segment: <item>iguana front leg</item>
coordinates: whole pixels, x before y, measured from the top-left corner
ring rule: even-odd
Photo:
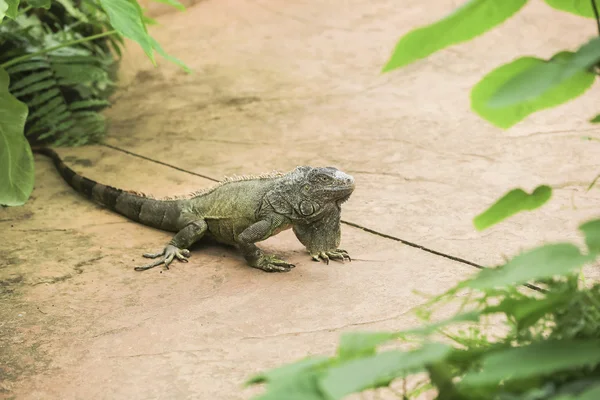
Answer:
[[[267,255],[259,248],[254,244],[271,236],[280,221],[261,220],[251,225],[238,235],[237,240],[239,248],[247,262],[252,267],[257,268],[267,272],[288,272],[296,266],[291,264],[272,255]]]
[[[324,261],[327,265],[330,259],[343,261],[347,260],[351,262],[351,258],[345,250],[338,248],[341,240],[340,217],[339,209],[335,208],[328,213],[320,220],[309,223],[300,223],[294,225],[293,230],[297,238],[306,248],[314,261]]]
[[[180,230],[165,247],[163,251],[158,253],[147,253],[142,256],[149,258],[158,258],[158,260],[143,266],[135,267],[135,271],[143,271],[155,267],[164,263],[167,270],[172,261],[176,258],[182,262],[187,262],[190,255],[190,251],[187,248],[202,237],[205,233],[207,229],[207,223],[203,220],[197,220],[190,223]]]

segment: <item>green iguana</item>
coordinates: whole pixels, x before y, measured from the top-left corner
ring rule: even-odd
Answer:
[[[49,156],[65,181],[81,194],[132,220],[148,226],[177,233],[160,253],[144,253],[145,258],[159,259],[144,266],[134,267],[138,272],[164,264],[167,269],[175,258],[186,263],[190,255],[189,246],[204,237],[210,237],[218,241],[238,248],[250,266],[269,272],[286,272],[295,266],[272,255],[266,254],[255,244],[290,228],[315,261],[323,261],[328,264],[330,259],[339,260],[351,259],[346,251],[338,248],[340,241],[340,221],[341,205],[350,197],[355,187],[354,178],[333,167],[320,168],[301,166],[287,173],[272,173],[259,176],[229,178],[208,189],[197,192],[186,198],[155,199],[139,193],[119,189],[101,184],[81,176],[65,165],[56,152],[48,148],[35,148],[34,152]]]

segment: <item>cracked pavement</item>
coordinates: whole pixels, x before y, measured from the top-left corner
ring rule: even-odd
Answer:
[[[203,0],[183,13],[163,14],[151,32],[168,51],[196,70],[191,76],[162,61],[156,70],[137,47],[130,45],[124,57],[113,107],[106,112],[111,124],[105,145],[58,149],[65,162],[81,174],[100,182],[161,197],[189,193],[225,176],[290,169],[301,164],[334,165],[356,176],[357,190],[343,208],[342,247],[350,251],[353,263],[315,264],[289,230],[261,244],[298,266],[288,274],[268,274],[245,266],[239,253],[210,243],[194,247],[189,264],[176,263],[168,270],[133,271],[133,266],[143,263],[142,253],[160,249],[171,235],[130,222],[80,197],[62,181],[47,158],[36,156],[36,182],[32,198],[24,207],[0,209],[0,398],[37,399],[248,399],[262,389],[240,386],[252,374],[312,354],[332,353],[341,332],[353,330],[399,330],[419,323],[412,311],[426,300],[414,291],[436,295],[477,271],[476,265],[492,266],[528,247],[555,240],[582,242],[576,228],[582,221],[597,216],[598,190],[585,191],[598,172],[599,145],[580,139],[600,131],[585,121],[598,113],[597,87],[571,103],[532,116],[507,132],[496,129],[469,111],[469,89],[489,70],[522,54],[545,56],[564,48],[572,49],[594,34],[594,24],[583,27],[579,18],[554,11],[540,2],[528,4],[518,16],[482,37],[386,75],[379,74],[397,39],[410,29],[441,17],[460,3],[454,0],[393,2],[389,0],[334,2]],[[512,187],[530,190],[544,182],[556,187],[554,198],[539,211],[520,214],[482,233],[474,230],[471,219]],[[589,278],[600,278],[597,267],[587,269]],[[542,28],[553,20],[553,31]]]

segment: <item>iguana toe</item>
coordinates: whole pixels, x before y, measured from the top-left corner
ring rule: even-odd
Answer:
[[[180,249],[172,245],[167,245],[164,250],[160,253],[147,253],[143,254],[144,257],[153,259],[158,258],[159,259],[151,263],[141,266],[133,268],[137,271],[142,271],[153,268],[160,265],[164,263],[166,269],[169,269],[169,266],[175,258],[182,262],[188,262],[188,258],[186,258],[190,256],[190,251],[186,249]]]
[[[330,260],[338,260],[342,261],[342,262],[346,260],[351,261],[351,258],[345,250],[341,249],[335,249],[337,250],[319,252],[311,255],[312,259],[317,262],[323,261],[328,265]]]
[[[287,262],[278,258],[274,256],[269,256],[267,255],[260,258],[257,263],[253,266],[266,272],[289,272],[295,265]]]

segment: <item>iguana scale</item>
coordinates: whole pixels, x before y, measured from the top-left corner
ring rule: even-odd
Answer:
[[[351,259],[346,251],[338,248],[340,241],[340,222],[341,204],[347,200],[355,189],[354,177],[332,167],[318,167],[300,166],[287,173],[274,173],[257,176],[228,178],[212,187],[182,198],[155,199],[149,196],[104,185],[79,175],[65,165],[56,152],[48,148],[35,148],[35,152],[49,156],[60,174],[69,185],[86,197],[132,220],[148,226],[176,233],[161,252],[143,254],[147,258],[158,259],[146,265],[134,268],[139,272],[164,264],[167,269],[174,259],[187,263],[190,253],[189,246],[204,237],[211,237],[219,242],[238,247],[249,266],[269,272],[286,272],[295,266],[273,255],[266,254],[255,244],[292,227],[297,238],[307,249],[313,260],[329,263],[330,259],[343,261]]]

